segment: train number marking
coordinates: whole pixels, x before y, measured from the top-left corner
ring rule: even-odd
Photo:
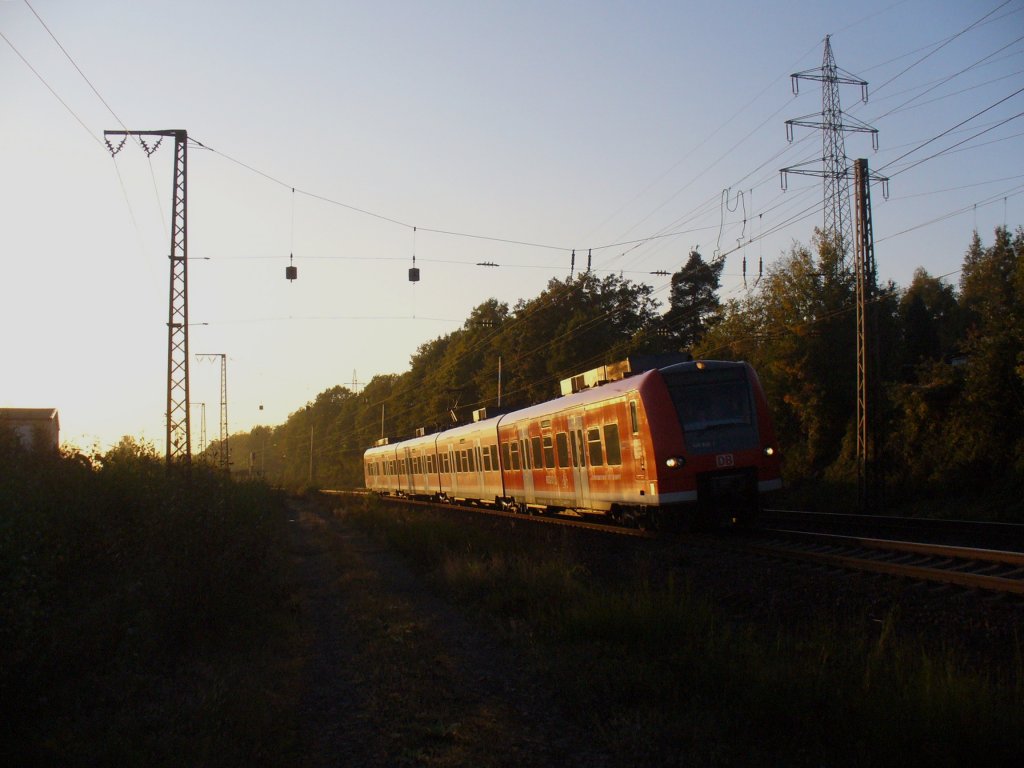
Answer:
[[[716,466],[720,468],[731,467],[735,465],[734,454],[721,454],[716,456]]]

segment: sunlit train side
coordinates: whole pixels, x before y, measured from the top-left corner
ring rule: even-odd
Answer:
[[[585,515],[601,515],[625,522],[681,519],[709,523],[747,520],[757,511],[761,494],[782,487],[778,448],[763,392],[754,370],[745,363],[700,360],[655,368],[565,395],[561,398],[431,435],[367,450],[364,460],[366,486],[376,492],[482,503],[523,512],[569,511]]]

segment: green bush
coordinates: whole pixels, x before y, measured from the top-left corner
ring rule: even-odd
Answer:
[[[222,660],[259,653],[265,638],[279,633],[274,624],[284,602],[281,551],[285,520],[281,499],[264,486],[232,483],[220,474],[201,468],[168,470],[149,447],[127,439],[105,456],[24,452],[11,442],[2,443],[0,486],[0,700],[5,711],[0,731],[7,764],[175,763],[219,739],[218,751],[227,756],[220,725],[250,688],[242,679],[244,670]],[[239,723],[256,744],[271,736],[257,732],[262,725]]]

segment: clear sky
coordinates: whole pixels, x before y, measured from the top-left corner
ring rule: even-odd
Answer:
[[[727,254],[722,298],[741,297],[758,272],[822,223],[822,180],[792,175],[783,193],[778,169],[822,157],[820,132],[798,126],[787,143],[785,121],[821,112],[821,86],[807,80],[794,96],[789,74],[820,67],[827,34],[839,67],[870,82],[866,105],[855,85],[840,89],[844,112],[879,129],[879,151],[863,133],[846,136],[846,152],[891,177],[889,200],[873,187],[873,222],[880,278],[906,286],[919,265],[954,282],[974,228],[990,244],[994,227],[1024,222],[1024,0],[723,1],[711,3],[495,0],[411,2],[152,0],[0,0],[0,324],[0,407],[58,407],[64,442],[104,449],[127,433],[164,447],[172,140],[149,157],[134,143],[112,158],[101,136],[105,129],[185,129],[193,140],[188,157],[190,351],[228,354],[229,422],[232,432],[281,422],[327,387],[404,371],[420,344],[458,328],[472,308],[492,297],[511,304],[568,275],[572,248],[580,270],[592,248],[592,268],[648,283],[665,302],[669,280],[649,273],[680,268],[691,248]],[[191,361],[191,401],[207,403],[207,431],[216,437],[220,365]],[[297,282],[284,280],[290,253],[300,273]],[[422,281],[407,281],[414,252]],[[199,406],[193,410],[193,440],[199,433]]]

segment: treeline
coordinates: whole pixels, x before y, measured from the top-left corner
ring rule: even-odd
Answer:
[[[649,287],[612,275],[600,278],[588,272],[563,280],[553,279],[539,296],[510,305],[491,299],[477,306],[460,329],[421,345],[405,373],[375,377],[359,394],[341,385],[326,390],[280,425],[230,437],[233,471],[254,473],[288,486],[348,487],[361,485],[361,452],[383,434],[393,439],[409,436],[419,427],[436,429],[467,421],[478,407],[519,407],[559,395],[558,380],[628,355],[689,351],[697,358],[745,359],[755,366],[767,391],[782,445],[788,493],[807,503],[827,498],[830,509],[854,505],[857,473],[855,276],[819,232],[809,247],[796,244],[739,298],[722,302],[719,293],[722,262],[693,252],[671,279],[670,303],[662,312]],[[874,498],[892,507],[917,499],[953,499],[948,512],[1022,519],[1024,488],[1024,231],[998,228],[992,244],[985,246],[976,232],[967,248],[957,286],[918,268],[909,287],[873,285],[867,314],[871,475],[877,481]]]

